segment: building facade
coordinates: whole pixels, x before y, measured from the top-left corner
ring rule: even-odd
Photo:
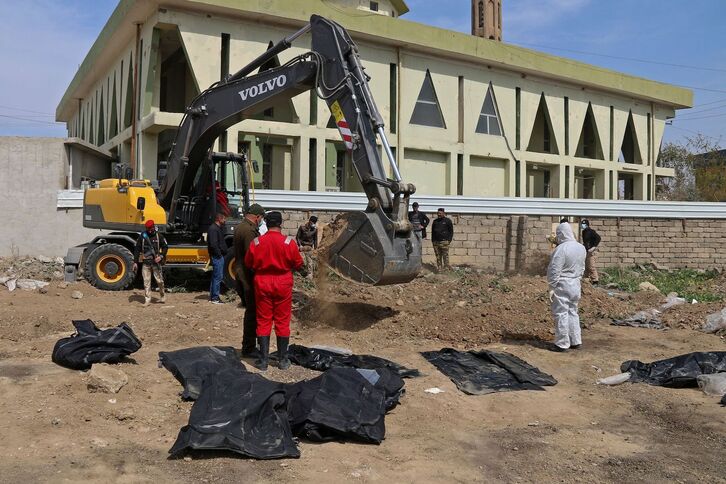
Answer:
[[[691,91],[479,37],[412,23],[398,17],[409,9],[403,1],[323,0],[121,0],[68,88],[57,109],[56,118],[67,123],[69,134],[112,154],[118,161],[134,165],[138,175],[156,180],[160,161],[166,158],[187,104],[202,90],[245,65],[277,41],[300,28],[314,12],[343,24],[358,44],[376,103],[381,111],[404,179],[417,185],[419,194],[484,197],[530,197],[653,200],[656,178],[673,176],[673,171],[655,165],[665,125],[677,110],[693,105]],[[244,152],[255,162],[255,187],[307,191],[361,191],[349,157],[324,102],[309,91],[236,125],[218,140],[217,150]],[[311,48],[309,35],[299,39],[276,60],[281,64]]]

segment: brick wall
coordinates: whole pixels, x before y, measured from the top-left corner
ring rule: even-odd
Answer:
[[[726,220],[714,219],[710,220],[610,218],[603,219],[589,218],[591,225],[602,237],[599,254],[599,263],[601,267],[650,263],[669,268],[709,269],[726,267]],[[448,214],[454,224],[455,234],[450,250],[450,260],[453,265],[469,265],[501,272],[511,272],[544,273],[551,248],[545,237],[551,234],[553,223],[560,221],[558,216],[527,216]],[[298,226],[306,221],[310,215],[317,215],[322,223],[333,219],[337,212],[308,211],[287,211],[283,212],[284,221],[283,228],[287,234],[294,235]],[[425,240],[423,244],[424,263],[435,263],[433,251],[430,240]],[[573,222],[573,229],[577,232],[577,217]]]

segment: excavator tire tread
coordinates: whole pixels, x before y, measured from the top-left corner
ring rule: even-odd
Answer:
[[[86,277],[90,284],[100,289],[118,291],[126,289],[132,285],[137,274],[132,270],[133,266],[133,255],[129,249],[119,244],[103,244],[94,249],[88,257],[85,264],[85,271]]]

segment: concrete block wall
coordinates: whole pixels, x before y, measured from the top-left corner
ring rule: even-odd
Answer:
[[[62,138],[0,137],[0,206],[4,207],[2,226],[0,230],[0,256],[26,255],[65,256],[69,247],[89,241],[101,231],[85,229],[82,224],[82,209],[57,209],[57,192],[65,186],[67,159]]]
[[[589,218],[591,225],[602,237],[598,263],[600,267],[652,264],[668,268],[721,269],[726,267],[726,224],[726,220],[607,218],[600,219]],[[450,249],[450,260],[453,265],[467,265],[499,272],[518,272],[544,274],[552,248],[546,238],[552,231],[553,224],[559,223],[559,216],[529,216],[449,214],[454,226],[455,234]],[[312,215],[317,215],[322,223],[332,220],[338,212],[312,211],[288,211],[283,211],[283,230],[290,235],[294,235],[298,227]],[[423,241],[424,263],[436,263],[430,238]],[[579,218],[572,218],[572,227],[578,237]],[[435,214],[429,214],[432,220]]]

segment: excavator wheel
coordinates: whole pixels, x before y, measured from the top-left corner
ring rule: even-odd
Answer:
[[[94,286],[100,289],[107,290],[123,290],[129,287],[133,282],[136,275],[133,270],[133,254],[125,247],[118,244],[103,244],[93,250],[86,260],[85,267],[86,276],[89,282]]]
[[[224,259],[224,266],[223,277],[222,281],[227,290],[236,290],[236,282],[237,278],[235,268],[235,257],[230,249]]]

